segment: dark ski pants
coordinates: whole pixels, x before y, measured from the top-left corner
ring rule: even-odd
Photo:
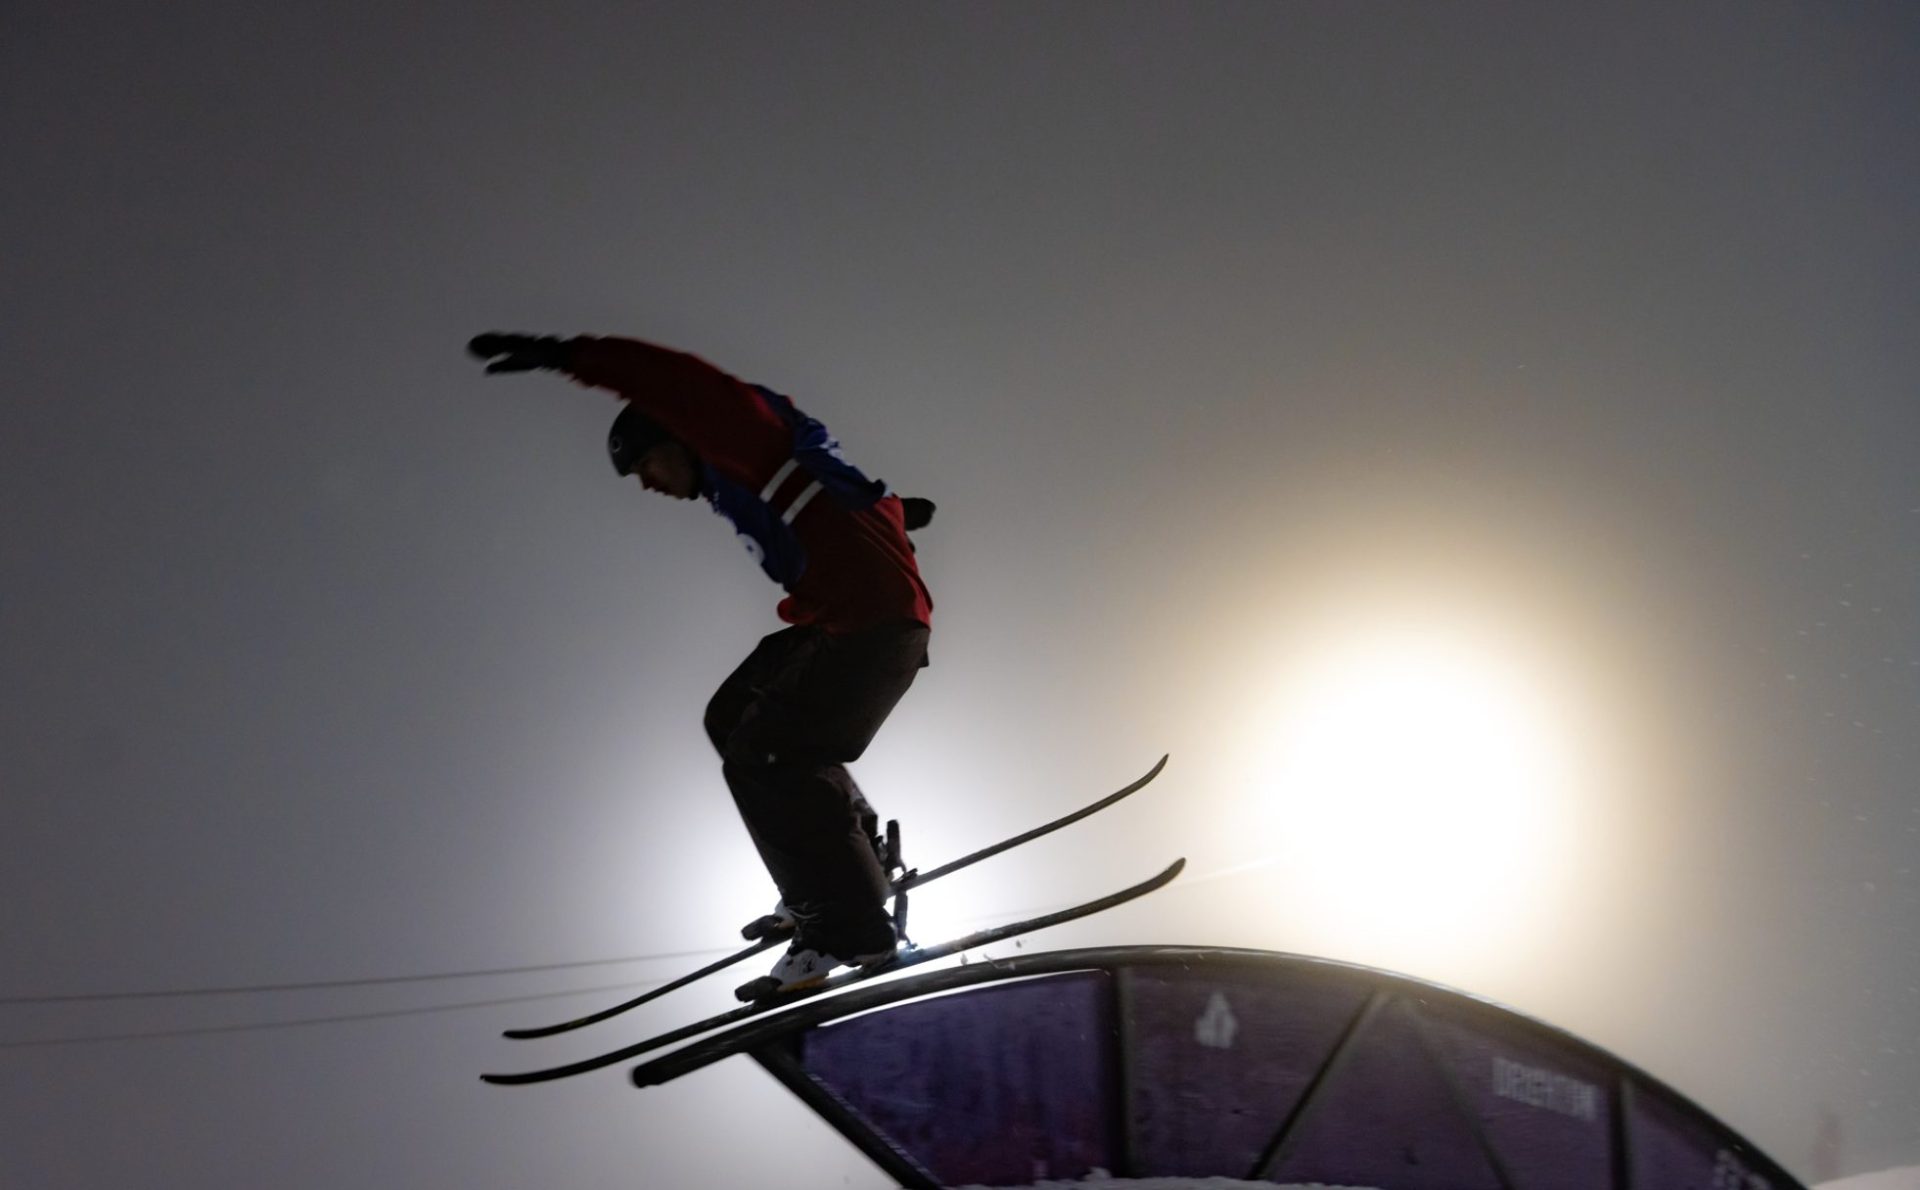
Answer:
[[[719,688],[707,707],[703,724],[722,760],[724,776],[756,848],[788,908],[795,913],[809,942],[847,958],[856,949],[872,949],[884,926],[889,883],[873,846],[878,818],[844,765],[858,759],[927,661],[928,628],[903,621],[841,636],[810,627],[791,627],[765,637]]]

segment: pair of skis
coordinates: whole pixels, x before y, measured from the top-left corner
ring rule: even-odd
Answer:
[[[1091,915],[1141,897],[1171,882],[1185,864],[1182,858],[1145,881],[1100,898],[1051,913],[982,930],[932,946],[902,949],[887,964],[844,972],[816,986],[754,1000],[739,1007],[616,1050],[562,1066],[510,1074],[482,1074],[482,1080],[495,1085],[519,1085],[547,1081],[599,1069],[764,1012],[881,974],[887,974]],[[895,896],[1051,833],[1109,807],[1149,784],[1164,768],[1169,758],[1164,755],[1145,775],[1114,793],[1033,829],[985,847],[927,872],[907,871],[893,883]],[[516,1039],[540,1038],[574,1030],[611,1018],[785,941],[785,934],[770,934],[723,958],[622,1003],[558,1024],[505,1031],[505,1037]]]

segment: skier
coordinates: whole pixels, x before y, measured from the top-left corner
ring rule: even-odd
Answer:
[[[898,944],[885,903],[890,893],[875,814],[845,766],[859,757],[927,661],[932,602],[906,534],[932,518],[930,501],[901,498],[845,461],[827,429],[773,390],[744,382],[691,355],[627,338],[542,336],[493,332],[472,338],[468,350],[494,373],[555,369],[584,385],[610,390],[625,402],[609,432],[608,449],[616,473],[635,476],[643,487],[682,500],[704,499],[731,523],[751,556],[788,593],[776,610],[788,627],[764,637],[710,699],[703,721],[744,824],[782,898],[775,915],[794,926],[793,940],[764,983],[777,992],[813,986],[839,966],[877,967],[892,959]]]

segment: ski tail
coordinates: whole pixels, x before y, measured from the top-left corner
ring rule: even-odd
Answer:
[[[943,943],[902,953],[893,962],[873,971],[854,970],[837,975],[816,988],[781,995],[742,1006],[612,1051],[560,1066],[515,1073],[482,1074],[482,1080],[492,1085],[524,1085],[555,1080],[600,1069],[779,1008],[863,981],[1079,919],[1125,904],[1166,886],[1179,875],[1186,862],[1183,857],[1150,878],[1111,894],[1046,914],[980,930]]]
[[[979,849],[927,872],[908,871],[893,883],[893,892],[897,900],[913,889],[1064,828],[1117,803],[1151,783],[1167,765],[1171,754],[1164,754],[1147,773],[1117,791],[1030,830]],[[550,1025],[504,1030],[504,1037],[517,1040],[544,1038],[579,1029],[617,1016],[760,953],[787,940],[788,934],[768,935],[724,957],[619,1004],[580,1017]],[[894,856],[898,856],[897,841],[893,842]]]

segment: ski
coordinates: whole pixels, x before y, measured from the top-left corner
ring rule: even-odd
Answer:
[[[1163,755],[1147,773],[1128,785],[1089,804],[1025,832],[984,847],[927,872],[909,871],[893,882],[894,897],[1068,826],[1115,804],[1153,781],[1167,765],[1170,755]],[[513,1040],[542,1038],[582,1028],[613,1017],[722,970],[787,940],[785,932],[763,936],[744,948],[624,1002],[577,1018],[546,1026],[505,1030],[504,1036]]]
[[[516,1073],[480,1075],[483,1081],[496,1085],[522,1085],[555,1080],[596,1070],[778,1008],[857,983],[1102,912],[1151,893],[1169,884],[1182,870],[1186,860],[1181,857],[1150,879],[1105,896],[1047,914],[984,929],[947,942],[900,952],[891,962],[871,970],[851,970],[834,976],[818,986],[756,1001],[610,1052],[560,1066]]]

